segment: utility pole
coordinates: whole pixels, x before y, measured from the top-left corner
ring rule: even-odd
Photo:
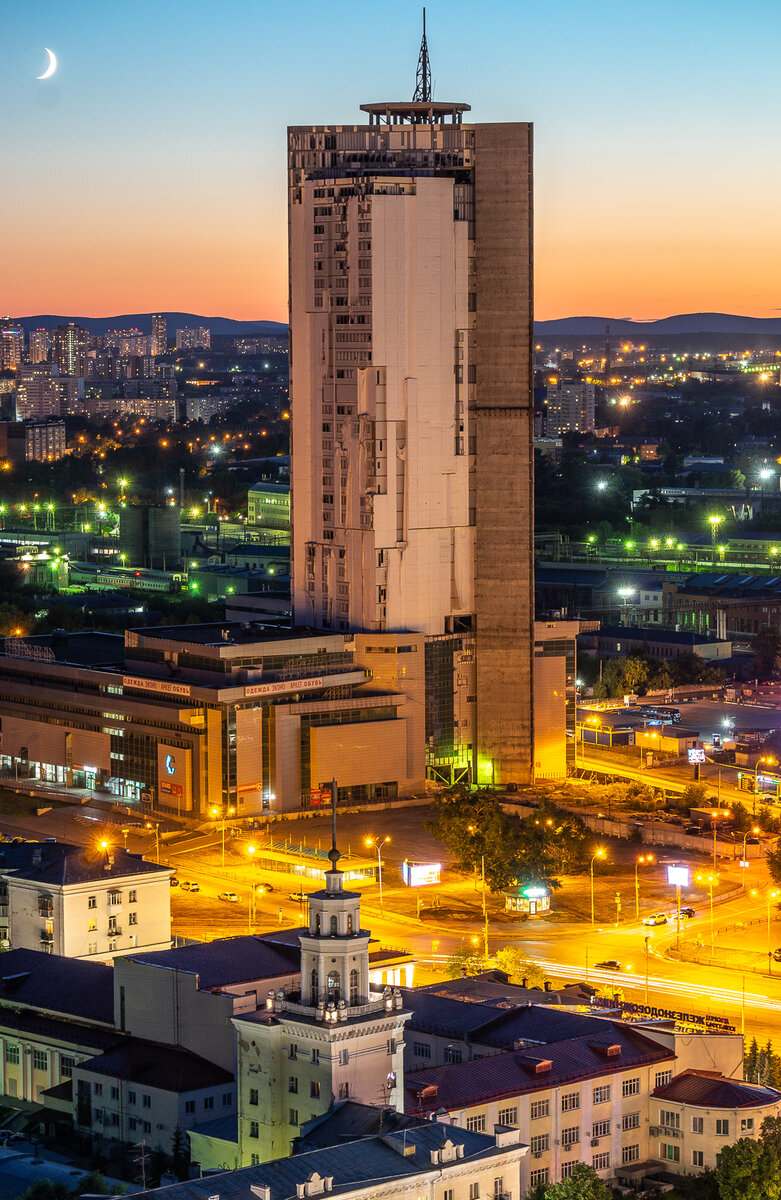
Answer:
[[[141,1177],[142,1187],[146,1189],[146,1165],[148,1153],[144,1140],[133,1146],[133,1149],[139,1151],[139,1155],[133,1160],[135,1165],[141,1166]]]

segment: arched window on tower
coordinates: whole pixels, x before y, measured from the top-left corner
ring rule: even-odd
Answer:
[[[319,936],[321,932],[321,917],[318,912],[315,916],[315,935]]]
[[[333,970],[328,972],[327,983],[328,999],[338,1003],[340,996],[340,975],[338,971]]]
[[[317,968],[311,970],[311,1001],[313,1004],[317,1004],[319,997],[319,978]]]
[[[353,968],[350,972],[350,1005],[357,1005],[359,998],[359,975],[357,969]]]
[[[349,913],[347,917],[347,931],[348,935],[352,935],[354,931],[353,924],[353,914]]]
[[[334,937],[337,933],[337,918],[334,914],[330,918],[330,935]]]

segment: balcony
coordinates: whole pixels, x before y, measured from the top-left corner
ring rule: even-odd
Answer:
[[[113,938],[118,937],[122,935],[122,927],[114,927],[110,926],[108,930],[108,937]]]
[[[40,942],[49,945],[53,943],[54,939],[54,935],[52,931],[49,931],[43,928],[40,933]]]

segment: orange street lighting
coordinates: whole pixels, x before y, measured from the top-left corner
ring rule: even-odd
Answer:
[[[655,863],[655,856],[652,854],[645,854],[638,857],[635,864],[635,886],[636,908],[636,917],[639,921],[639,884],[638,869],[639,865],[649,865]]]
[[[595,923],[594,896],[594,863],[596,859],[603,859],[606,855],[605,849],[599,848],[591,859],[590,864],[591,905],[591,921],[592,927]]]
[[[378,871],[379,891],[380,909],[383,910],[383,897],[382,868],[381,847],[390,842],[390,836],[387,836],[381,840],[377,838],[365,838],[365,845],[376,850],[378,861]]]

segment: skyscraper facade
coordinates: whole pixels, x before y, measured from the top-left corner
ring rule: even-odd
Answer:
[[[532,508],[532,128],[527,123],[465,124],[466,104],[435,102],[425,97],[412,102],[364,105],[368,120],[364,125],[296,127],[289,130],[289,216],[293,488],[292,519],[294,609],[296,622],[334,630],[421,631],[427,638],[427,739],[432,742],[428,713],[456,720],[471,778],[488,782],[525,781],[532,772],[533,513]]]
[[[83,375],[85,363],[89,346],[89,336],[88,331],[72,322],[54,327],[50,330],[51,356],[62,375]]]
[[[168,350],[167,324],[165,315],[161,314],[152,314],[152,336],[151,340],[150,353],[154,356],[164,355]]]
[[[567,432],[585,433],[595,431],[595,387],[592,383],[552,381],[547,384],[547,398],[546,431],[548,435],[557,436]]]
[[[29,335],[29,360],[31,364],[45,363],[48,359],[50,344],[49,333],[47,329],[39,329],[37,330],[32,330]]]

